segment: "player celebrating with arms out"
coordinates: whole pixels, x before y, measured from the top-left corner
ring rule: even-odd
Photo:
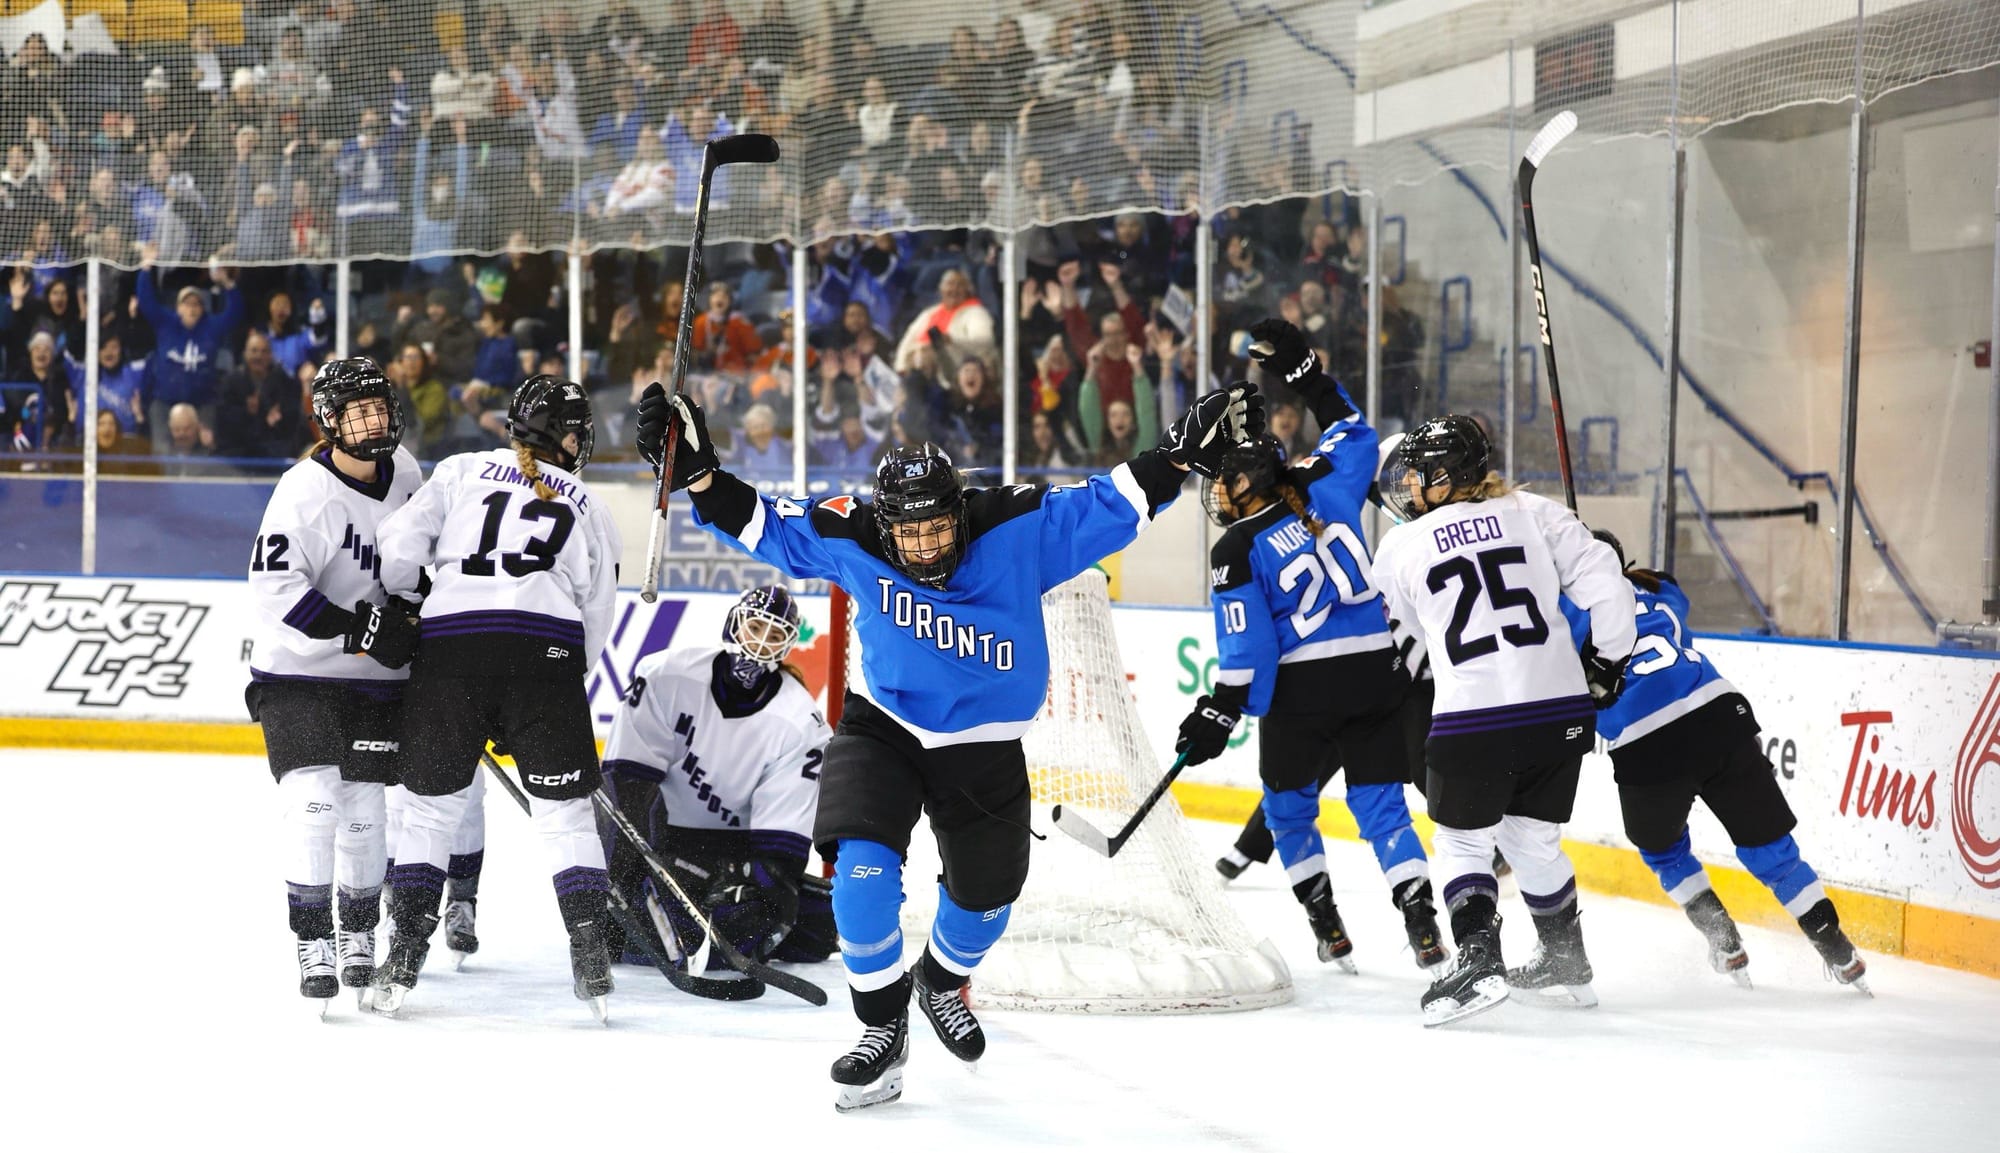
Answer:
[[[262,725],[271,768],[278,781],[285,822],[297,838],[286,876],[291,926],[297,935],[302,995],[321,1000],[321,1013],[342,983],[366,991],[374,975],[374,939],[385,867],[384,785],[395,780],[401,697],[416,642],[404,610],[392,605],[376,575],[377,527],[416,492],[423,479],[415,458],[400,447],[403,419],[392,385],[370,360],[332,359],[319,368],[312,385],[312,405],[322,440],[280,478],[259,528],[248,577],[261,621],[251,649],[252,682],[245,693],[251,717]],[[333,901],[337,881],[340,923],[336,948]]]
[[[984,1035],[960,993],[976,966],[1002,934],[1029,865],[1031,794],[1021,739],[1045,700],[1049,671],[1041,595],[1128,544],[1177,493],[1190,466],[1211,476],[1230,442],[1263,432],[1261,399],[1247,383],[1201,398],[1169,430],[1163,445],[1075,486],[966,489],[947,456],[934,445],[893,451],[877,470],[872,502],[843,497],[802,504],[765,497],[721,469],[699,406],[654,384],[640,400],[639,451],[659,468],[670,427],[678,442],[667,485],[692,492],[697,519],[725,541],[793,577],[830,579],[851,593],[864,654],[862,683],[850,693],[826,756],[813,841],[835,866],[834,913],[862,1039],[831,1068],[842,1112],[900,1097],[912,995],[949,1052],[970,1063],[984,1053]],[[902,967],[902,871],[912,830],[921,812],[929,814],[944,870],[929,946],[908,974]]]
[[[1388,626],[1360,530],[1360,512],[1378,468],[1377,436],[1339,383],[1321,371],[1303,333],[1283,320],[1265,320],[1251,330],[1253,355],[1301,393],[1324,430],[1313,454],[1288,468],[1279,442],[1268,436],[1226,451],[1206,495],[1210,516],[1227,530],[1211,549],[1212,596],[1219,660],[1213,693],[1202,696],[1182,724],[1177,745],[1191,767],[1220,755],[1242,714],[1264,717],[1258,748],[1264,818],[1317,942],[1318,958],[1353,972],[1352,949],[1333,896],[1317,822],[1320,790],[1337,766],[1345,765],[1347,804],[1378,859],[1420,968],[1444,961],[1424,851],[1413,828],[1403,789],[1411,774],[1403,715],[1412,680]]]
[[[1427,805],[1437,827],[1433,842],[1458,958],[1421,998],[1427,1025],[1442,1024],[1492,1008],[1517,989],[1549,1004],[1596,1004],[1578,916],[1574,868],[1560,846],[1561,826],[1572,813],[1582,757],[1593,746],[1596,710],[1615,702],[1635,639],[1633,595],[1614,554],[1564,505],[1516,489],[1488,466],[1491,446],[1483,429],[1467,416],[1449,415],[1424,422],[1401,442],[1388,495],[1407,520],[1383,534],[1374,569],[1392,616],[1420,628],[1436,682],[1433,718],[1427,747]],[[1500,949],[1493,853],[1496,842],[1511,865],[1538,932],[1539,948],[1528,965],[1507,971]],[[1589,615],[1592,645],[1581,663],[1560,629],[1564,595]]]

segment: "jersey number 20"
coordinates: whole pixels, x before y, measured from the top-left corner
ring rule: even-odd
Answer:
[[[1435,566],[1428,572],[1427,585],[1432,593],[1441,593],[1449,583],[1458,582],[1459,589],[1453,613],[1445,635],[1447,655],[1455,667],[1499,650],[1499,639],[1505,639],[1511,646],[1523,648],[1540,645],[1550,637],[1549,628],[1531,590],[1508,587],[1504,572],[1505,566],[1526,564],[1525,551],[1519,546],[1486,549],[1471,557],[1459,554]],[[1498,637],[1487,635],[1467,639],[1464,634],[1482,592],[1495,612],[1517,607],[1525,611],[1528,624],[1502,624]]]
[[[1327,582],[1333,585],[1342,604],[1366,603],[1374,594],[1363,558],[1368,554],[1350,526],[1337,522],[1330,525],[1311,551],[1302,552],[1285,565],[1278,574],[1278,585],[1289,594],[1304,580],[1305,585],[1290,620],[1299,639],[1303,640],[1312,635],[1324,622],[1332,610],[1332,604],[1321,604],[1321,595]],[[1336,541],[1351,559],[1351,564],[1342,564],[1331,547]]]
[[[548,520],[554,523],[545,537],[529,539],[522,552],[502,553],[498,565],[512,576],[519,577],[552,569],[574,526],[574,514],[566,504],[536,499],[521,505],[520,520],[531,522]],[[502,522],[514,494],[506,491],[495,491],[482,500],[487,509],[477,550],[461,562],[461,573],[472,576],[493,576],[497,571],[490,554],[496,549]]]

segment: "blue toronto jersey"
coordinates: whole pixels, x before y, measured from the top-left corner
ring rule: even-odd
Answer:
[[[1278,665],[1391,647],[1393,643],[1360,524],[1361,509],[1378,467],[1378,435],[1353,406],[1343,387],[1329,381],[1347,414],[1329,424],[1312,453],[1288,471],[1302,489],[1309,510],[1325,525],[1317,539],[1281,499],[1232,525],[1211,550],[1212,600],[1219,654],[1217,685],[1248,685],[1245,713],[1262,716],[1271,701]]]
[[[1637,641],[1626,667],[1624,691],[1614,705],[1597,713],[1597,732],[1614,748],[1644,736],[1722,696],[1736,691],[1707,660],[1693,649],[1685,627],[1690,601],[1677,584],[1667,577],[1657,593],[1635,585]],[[1569,623],[1572,639],[1579,649],[1589,638],[1590,616],[1564,596],[1560,604]]]
[[[697,520],[718,537],[794,578],[825,579],[845,588],[854,602],[864,684],[851,687],[902,722],[927,747],[1020,737],[1041,708],[1050,674],[1041,595],[1127,545],[1178,490],[1182,475],[1161,454],[1150,453],[1086,482],[1058,487],[1027,485],[965,491],[967,548],[943,591],[914,582],[885,560],[871,504],[848,495],[802,502],[764,497],[725,472],[695,500]]]

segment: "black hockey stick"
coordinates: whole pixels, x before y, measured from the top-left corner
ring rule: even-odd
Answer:
[[[1518,168],[1518,182],[1524,235],[1526,240],[1539,328],[1539,337],[1548,374],[1549,392],[1560,471],[1566,503],[1573,512],[1577,508],[1570,448],[1562,404],[1555,351],[1546,296],[1546,288],[1532,205],[1532,185],[1539,166],[1556,146],[1576,129],[1579,120],[1572,111],[1564,110],[1549,121],[1531,141]]]
[[[710,141],[705,145],[680,308],[669,392],[674,396],[684,392],[690,352],[695,298],[702,282],[703,250],[711,183],[716,169],[729,164],[773,164],[780,158],[780,147],[770,135],[741,134]],[[646,567],[639,593],[647,604],[657,599],[672,465],[678,445],[677,427],[670,418],[652,504],[657,513],[650,528]]]
[[[650,932],[614,880],[608,895],[607,910],[625,932],[628,943],[641,953],[677,988],[697,997],[727,1001],[751,1000],[762,995],[766,986],[754,979],[720,980],[689,974],[665,959],[667,952],[659,938]],[[482,763],[526,814],[531,814],[529,799],[489,751],[482,751]]]
[[[1051,817],[1058,829],[1097,853],[1108,858],[1115,857],[1164,795],[1186,765],[1187,754],[1184,750],[1135,812],[1115,835],[1109,837],[1078,815],[1059,804],[1052,809]]]

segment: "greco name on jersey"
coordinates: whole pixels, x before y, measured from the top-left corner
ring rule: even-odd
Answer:
[[[1505,539],[1505,533],[1496,516],[1484,515],[1442,525],[1433,530],[1433,541],[1437,551],[1441,553],[1470,544]]]
[[[954,614],[938,611],[928,602],[917,598],[910,590],[899,588],[891,578],[877,577],[881,596],[880,611],[883,618],[908,631],[915,640],[931,642],[941,652],[955,652],[960,659],[975,659],[1000,671],[1011,671],[1014,665],[1014,640],[999,638],[993,631],[983,631],[978,624],[961,623]]]
[[[544,470],[540,479],[553,490],[574,504],[579,512],[589,512],[589,496],[580,483]],[[526,487],[533,487],[534,482],[524,475],[517,466],[498,461],[488,461],[483,464],[478,479]]]

